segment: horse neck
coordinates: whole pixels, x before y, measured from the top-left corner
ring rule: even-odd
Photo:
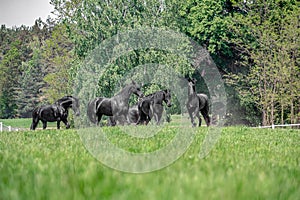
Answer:
[[[190,96],[195,96],[196,94],[195,90],[195,86],[189,85],[188,94]]]
[[[67,99],[61,102],[58,102],[59,106],[60,105],[66,110],[71,107],[73,102],[72,99]]]
[[[155,93],[153,97],[154,97],[155,104],[156,103],[162,104],[163,100],[164,100],[165,96],[163,91],[158,91],[160,92]]]
[[[132,94],[131,87],[132,86],[127,86],[123,88],[116,96],[121,96],[125,102],[128,102],[129,100],[130,95]]]

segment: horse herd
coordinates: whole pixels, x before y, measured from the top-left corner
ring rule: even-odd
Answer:
[[[152,118],[158,125],[161,121],[163,110],[163,102],[165,102],[166,106],[171,107],[171,93],[169,89],[163,90],[144,96],[139,85],[133,81],[126,86],[116,95],[110,98],[102,97],[97,97],[89,102],[87,108],[87,116],[92,123],[99,125],[99,124],[103,115],[110,117],[108,121],[111,126],[128,124],[147,125]],[[80,116],[79,99],[73,96],[65,96],[51,105],[40,106],[34,109],[32,113],[32,123],[30,129],[35,130],[39,122],[42,121],[44,130],[47,126],[47,122],[57,122],[57,129],[60,129],[60,124],[61,120],[65,124],[67,129],[71,127],[67,119],[68,115],[68,110],[72,108],[76,116]],[[200,111],[208,126],[210,125],[209,108],[208,97],[204,94],[197,94],[195,89],[196,79],[188,78],[188,98],[186,106],[191,120],[192,126],[197,126],[193,118],[197,117],[199,121],[198,126],[201,126]],[[139,97],[138,103],[131,107],[129,107],[129,100],[132,93]]]

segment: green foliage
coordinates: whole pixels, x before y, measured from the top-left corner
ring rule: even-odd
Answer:
[[[76,58],[73,53],[73,45],[71,41],[67,38],[66,27],[62,24],[57,24],[54,28],[52,32],[51,37],[45,41],[42,47],[43,54],[43,58],[45,61],[46,67],[45,67],[48,72],[43,79],[47,85],[44,89],[44,94],[48,101],[48,102],[52,103],[58,99],[64,96],[72,94],[72,77],[71,70],[74,66],[76,62]]]
[[[51,4],[55,7],[56,20],[49,18],[45,23],[40,19],[36,20],[34,26],[6,28],[3,24],[0,29],[0,118],[25,117],[30,116],[30,112],[36,105],[50,103],[63,96],[72,94],[74,88],[74,82],[83,63],[98,45],[117,34],[141,28],[156,28],[169,29],[182,32],[207,49],[221,73],[227,79],[228,103],[228,124],[244,122],[248,124],[253,124],[292,123],[300,122],[299,83],[300,78],[299,65],[299,1],[265,0],[254,1],[232,0],[189,0],[185,1],[171,0],[139,0],[129,1],[107,0],[51,0]],[[113,96],[126,83],[124,79],[131,78],[136,80],[143,86],[144,92],[148,94],[170,86],[165,74],[167,70],[183,75],[199,78],[188,61],[176,53],[154,48],[132,50],[114,60],[109,60],[109,66],[105,66],[105,71],[96,83],[92,83],[90,87],[97,88],[97,92],[89,96]],[[133,71],[137,68],[146,68],[149,63],[164,66],[166,71],[158,70],[152,81],[142,76],[133,75]],[[174,105],[169,111],[173,113],[180,113],[181,109],[177,98],[173,99]],[[187,41],[178,45],[178,50],[184,52],[190,52]],[[197,86],[198,92],[208,92],[204,82],[200,81]],[[101,55],[94,56],[103,61]],[[136,99],[132,99],[131,103],[135,103]],[[180,87],[175,90],[180,91]]]
[[[219,68],[229,72],[233,69],[229,64],[235,59],[239,59],[238,55],[235,55],[236,52],[232,45],[231,40],[237,37],[237,35],[229,29],[230,25],[235,21],[233,14],[241,15],[241,10],[233,8],[232,1],[222,0],[187,0],[189,1],[182,2],[179,11],[180,16],[183,18],[183,22],[180,26],[181,30],[194,39],[201,45],[207,48]]]
[[[33,27],[29,28],[24,26],[9,29],[4,26],[1,26],[0,36],[1,34],[0,56],[1,60],[0,65],[0,100],[1,104],[0,113],[1,118],[21,117],[28,116],[31,110],[33,109],[32,106],[38,103],[40,88],[44,84],[41,80],[44,73],[42,66],[41,55],[39,49],[43,40],[48,37],[49,27],[39,19],[38,19]]]
[[[209,199],[275,199],[279,197],[283,199],[297,199],[300,195],[299,190],[300,184],[299,157],[299,130],[283,129],[257,129],[241,127],[229,127],[222,130],[222,137],[210,153],[205,159],[199,159],[198,154],[206,132],[206,128],[199,128],[191,145],[186,153],[179,159],[171,165],[159,171],[143,174],[131,174],[119,172],[105,166],[92,157],[83,145],[75,130],[57,130],[13,132],[6,132],[0,133],[0,185],[1,197],[5,199],[40,199],[44,198],[51,199],[61,198],[66,199],[180,199],[195,199],[202,197]],[[108,135],[116,144],[129,151],[149,151],[160,148],[172,138],[174,128],[170,127],[163,128],[164,133],[152,140],[149,145],[145,146],[141,143],[136,143],[123,135],[118,134],[118,127],[110,128]]]
[[[161,1],[157,0],[153,1],[146,0],[124,1],[121,2],[116,0],[109,1],[107,0],[103,1],[91,0],[86,1],[78,0],[62,1],[64,0],[51,0],[51,2],[55,7],[60,19],[66,23],[68,29],[73,42],[74,42],[76,54],[80,57],[85,57],[90,50],[92,50],[104,40],[120,32],[133,28],[145,26],[153,27],[154,26],[166,26],[171,20],[169,19],[170,15],[165,14],[168,9],[173,7],[171,1]],[[172,23],[168,25],[174,24]]]
[[[26,62],[23,62],[20,68],[21,74],[20,78],[18,82],[18,86],[16,87],[17,93],[18,116],[22,117],[31,117],[31,113],[34,108],[39,105],[40,101],[43,97],[42,96],[42,88],[46,85],[43,81],[43,66],[39,39],[36,37],[34,37],[32,43],[31,41],[29,45],[33,51],[31,59]]]
[[[51,103],[55,100],[63,96],[72,94],[72,85],[71,76],[74,76],[70,68],[75,66],[73,64],[77,62],[72,53],[73,46],[66,36],[66,30],[65,26],[57,24],[49,18],[46,23],[41,21],[41,19],[36,20],[35,25],[31,27],[22,26],[18,28],[9,29],[4,26],[1,27],[0,36],[1,41],[0,50],[0,84],[0,118],[23,117],[31,117],[31,111],[40,104]]]
[[[70,37],[75,46],[75,53],[81,60],[88,59],[99,44],[115,35],[132,29],[150,27],[166,27],[178,30],[177,23],[177,19],[172,12],[176,11],[178,2],[174,1],[138,1],[98,1],[94,0],[84,1],[70,1],[52,0],[52,4],[56,6],[56,10],[61,19],[65,22]],[[93,60],[100,60],[101,63],[93,63],[103,68],[106,67],[98,82],[96,95],[110,97],[116,94],[125,83],[124,77],[129,77],[128,75],[137,67],[151,63],[155,63],[163,65],[179,73],[186,74],[191,74],[193,70],[188,62],[177,55],[173,55],[165,50],[147,48],[134,50],[122,56],[111,62],[109,66],[103,66],[106,64],[105,59],[109,60],[112,58],[102,58],[98,51],[89,62],[96,62]],[[140,77],[135,76],[131,78],[142,84],[149,84]],[[153,84],[156,81],[162,81],[162,86],[167,76],[157,76],[156,80],[154,77]],[[183,43],[179,48],[184,48],[185,44]],[[152,91],[147,90],[144,92],[148,93]],[[160,90],[165,88],[159,87]]]
[[[19,68],[18,68],[21,64],[22,60],[21,55],[22,57],[22,54],[20,50],[21,43],[18,39],[12,43],[10,50],[4,55],[3,60],[1,60],[0,67],[0,116],[3,118],[7,118],[15,116],[17,112],[16,110],[17,108],[15,96],[16,94],[15,87],[17,86],[17,82],[19,78]]]
[[[236,24],[244,24],[246,28],[247,34],[251,36],[245,40],[241,37],[233,41],[245,56],[240,64],[249,67],[248,73],[241,73],[237,75],[231,74],[227,77],[232,80],[230,83],[236,87],[239,92],[241,101],[248,109],[253,110],[253,105],[258,108],[262,114],[262,124],[287,123],[285,122],[295,123],[295,118],[294,113],[299,104],[298,100],[299,98],[299,82],[300,78],[299,73],[299,47],[300,43],[299,36],[300,32],[299,25],[299,7],[298,3],[291,1],[288,3],[283,3],[279,1],[274,4],[273,1],[259,1],[254,4],[250,4],[251,9],[246,17],[238,19],[234,27],[237,28]],[[291,112],[291,116],[287,118],[286,112]],[[237,35],[240,29],[235,29]]]

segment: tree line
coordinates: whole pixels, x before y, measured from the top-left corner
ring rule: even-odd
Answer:
[[[43,103],[50,103],[66,94],[71,94],[73,81],[80,64],[95,47],[105,40],[123,31],[144,27],[155,27],[171,29],[185,34],[202,46],[207,49],[216,64],[226,83],[226,90],[228,97],[228,105],[227,124],[234,124],[265,125],[279,123],[293,123],[300,122],[300,71],[299,67],[300,29],[299,2],[295,0],[257,0],[253,1],[237,0],[122,0],[51,0],[56,18],[43,21],[38,18],[32,27],[25,26],[9,28],[2,25],[0,31],[0,118],[30,117],[32,108]],[[126,72],[138,65],[149,63],[163,63],[179,72],[188,76],[193,76],[193,68],[185,62],[163,51],[153,49],[132,51],[129,55],[120,57],[112,63],[110,68],[102,75],[98,95],[111,96],[118,81]],[[146,94],[158,89],[159,85],[149,85],[144,88]],[[200,80],[196,88],[203,92],[207,90],[204,82]],[[175,105],[170,112],[175,113],[180,113],[179,105]]]

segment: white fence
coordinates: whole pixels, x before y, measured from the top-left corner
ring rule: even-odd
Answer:
[[[296,126],[300,126],[300,124],[289,124],[275,125],[273,124],[269,126],[260,126],[257,128],[270,128],[275,129],[277,127],[289,127]]]
[[[3,122],[0,122],[0,132],[5,131],[17,131],[20,129],[16,128],[12,128],[14,127],[4,125]]]

